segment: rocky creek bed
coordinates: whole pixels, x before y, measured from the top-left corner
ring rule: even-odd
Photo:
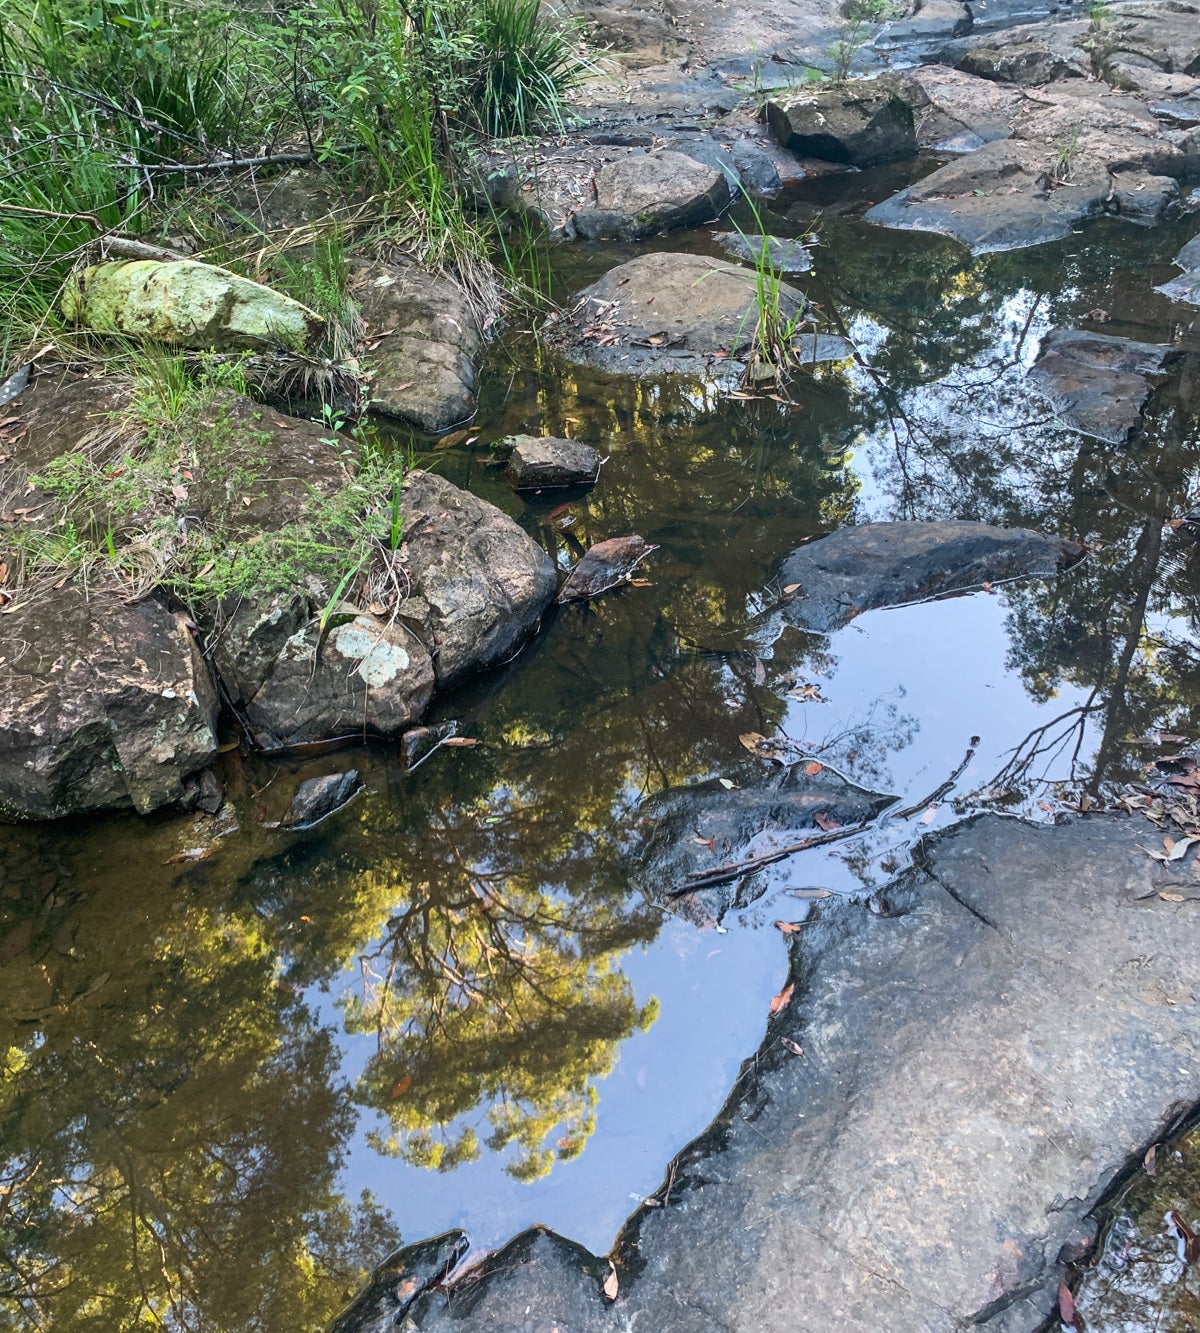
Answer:
[[[1123,0],[1096,14],[984,29],[964,5],[927,5],[886,24],[859,59],[887,73],[839,87],[799,85],[794,72],[825,59],[837,15],[697,7],[677,23],[632,8],[594,10],[617,54],[589,92],[587,130],[481,157],[479,190],[558,234],[550,265],[562,312],[534,336],[511,327],[489,343],[460,289],[398,262],[363,259],[353,273],[373,357],[370,411],[417,460],[400,479],[357,457],[348,434],[223,388],[206,400],[207,451],[171,459],[140,519],[173,536],[162,569],[222,569],[301,528],[371,517],[375,547],[353,583],[332,573],[183,600],[162,573],[140,588],[52,580],[0,613],[0,808],[12,819],[0,844],[5,1301],[20,1321],[81,1330],[117,1308],[205,1329],[743,1329],[1030,1330],[1071,1322],[1072,1289],[1088,1327],[1135,1328],[1116,1300],[1092,1258],[1122,1182],[1162,1160],[1200,1102],[1197,894],[1196,504],[1200,487],[1194,182],[1200,174],[1200,16],[1189,4]],[[51,478],[64,458],[112,471],[158,448],[117,375],[36,372],[4,407],[3,518],[11,529],[65,522]],[[749,330],[759,313],[744,236],[767,236],[801,366],[785,386],[765,381]],[[1184,1189],[1171,1201],[1186,1287],[1200,1197]],[[284,215],[312,194],[304,172],[278,186]],[[765,123],[745,103],[749,77],[760,83]]]

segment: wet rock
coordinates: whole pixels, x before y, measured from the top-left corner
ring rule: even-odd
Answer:
[[[406,475],[403,496],[405,563],[414,588],[413,622],[432,649],[439,688],[445,688],[472,673],[510,658],[534,631],[555,593],[557,578],[552,560],[515,521],[493,506],[432,473],[416,470]]]
[[[1080,544],[1026,530],[965,521],[935,522],[900,522],[847,526],[797,549],[783,561],[777,580],[781,587],[799,586],[783,609],[787,622],[806,630],[828,632],[845,624],[865,610],[906,604],[1017,578],[1052,575],[1082,558],[1084,551]]]
[[[738,371],[737,357],[749,349],[759,314],[754,273],[747,268],[697,255],[666,252],[642,255],[618,266],[581,293],[575,308],[548,335],[570,360],[621,373],[712,373],[712,353],[728,354],[732,368],[723,359],[721,369],[726,374]],[[803,361],[841,359],[853,351],[843,339],[826,335],[798,335],[795,341]],[[800,291],[782,282],[779,291],[781,313],[785,319],[802,312],[806,300]]]
[[[1039,86],[1071,77],[1084,78],[1088,71],[1067,60],[1037,39],[1012,41],[1002,45],[979,45],[972,48],[959,62],[958,68],[966,73],[990,80],[1028,86]]]
[[[191,260],[174,261],[130,260],[103,263],[86,269],[65,289],[61,303],[64,316],[79,325],[100,332],[196,348],[261,349],[282,345],[301,349],[310,345],[324,328],[320,317],[291,298],[221,268]]]
[[[1175,264],[1185,271],[1178,277],[1156,287],[1155,290],[1178,302],[1200,306],[1200,235],[1183,247],[1175,259]]]
[[[441,433],[468,419],[475,412],[477,384],[485,344],[467,294],[451,279],[425,272],[415,265],[387,265],[363,261],[352,266],[350,290],[358,302],[369,340],[379,344],[363,360],[372,373],[370,409],[379,415],[406,421],[429,433]]]
[[[725,177],[732,198],[742,187],[741,177],[733,158],[731,150],[708,136],[698,136],[676,135],[671,143],[669,151],[677,152],[702,164],[720,170]]]
[[[233,704],[240,710],[258,746],[270,749],[365,735],[396,737],[423,714],[433,696],[434,664],[426,645],[400,620],[389,622],[347,603],[331,615],[329,631],[320,639],[320,618],[305,596],[279,596],[260,603],[245,600],[234,609],[216,636],[214,658]]]
[[[0,617],[0,814],[9,818],[48,819],[83,811],[130,806],[143,813],[184,798],[187,777],[206,767],[217,754],[217,693],[195,642],[182,621],[153,599],[129,605],[116,598],[68,586]]]
[[[779,273],[796,274],[811,271],[812,259],[810,251],[799,241],[755,234],[744,234],[736,232],[714,233],[714,238],[723,251],[734,258],[755,264],[761,259],[765,245],[766,255],[771,266]]]
[[[330,1323],[327,1333],[393,1333],[424,1292],[443,1281],[471,1248],[466,1233],[460,1230],[452,1230],[434,1238],[398,1249],[377,1266],[366,1289]]]
[[[889,22],[875,44],[888,47],[932,41],[932,39],[962,37],[970,31],[974,21],[967,5],[956,0],[918,0],[911,16]]]
[[[768,123],[780,144],[800,154],[861,167],[878,165],[916,155],[917,145],[913,108],[895,80],[881,79],[842,86],[812,90],[767,102]]]
[[[537,437],[519,434],[499,443],[512,446],[505,476],[516,490],[563,487],[595,484],[601,464],[601,457],[595,449],[576,441],[552,437]]]
[[[574,228],[579,236],[589,240],[610,239],[631,241],[681,227],[702,224],[718,217],[729,205],[731,194],[725,171],[678,152],[661,151],[627,157],[604,167],[595,177],[595,200],[574,215]]]
[[[305,780],[297,788],[283,822],[284,827],[297,831],[309,830],[348,804],[365,788],[356,769],[351,769],[344,772],[325,775]]]
[[[404,733],[401,742],[401,757],[404,768],[410,772],[414,770],[450,737],[457,733],[457,725],[454,721],[439,724],[412,728]]]
[[[184,782],[184,793],[179,802],[185,809],[196,810],[209,815],[217,815],[223,807],[225,798],[223,786],[220,779],[212,768],[206,768],[198,774],[188,777]]]
[[[556,599],[560,603],[588,600],[629,581],[634,571],[646,557],[659,548],[649,544],[638,534],[625,537],[608,539],[594,544],[578,562],[564,583]]]
[[[1172,351],[1170,347],[1074,330],[1053,330],[1045,337],[1028,379],[1048,397],[1066,423],[1107,443],[1125,443],[1141,421],[1141,412],[1149,398],[1155,377]]]
[[[773,198],[781,192],[783,184],[777,165],[763,148],[745,140],[737,140],[731,146],[731,154],[743,188],[750,196],[758,198]]]
[[[927,103],[921,109],[918,136],[920,147],[940,152],[955,153],[973,152],[987,143],[1008,138],[1011,133],[1011,123],[1026,97],[1019,89],[995,83],[941,65],[933,65],[913,71],[909,76],[910,83],[920,88]]]
[[[627,857],[632,879],[652,901],[663,902],[685,886],[690,876],[716,870],[724,864],[764,854],[819,830],[814,818],[821,814],[848,828],[882,812],[895,798],[866,791],[825,770],[808,776],[801,763],[780,770],[761,763],[737,771],[737,787],[727,788],[717,779],[668,789],[645,800],[638,810],[640,834]],[[762,893],[766,883],[759,875],[747,885],[735,882],[705,891],[699,910],[718,918],[731,908],[744,906]],[[678,901],[685,913],[691,903],[691,895]],[[712,839],[712,846],[703,845],[699,839]]]

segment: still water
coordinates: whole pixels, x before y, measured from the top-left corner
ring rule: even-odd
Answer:
[[[825,219],[809,294],[852,334],[862,359],[800,379],[790,402],[725,400],[704,383],[629,381],[561,366],[516,326],[495,341],[473,440],[416,441],[424,462],[511,512],[567,568],[593,540],[636,532],[658,545],[644,585],[554,613],[520,657],[437,704],[477,746],[441,751],[410,773],[392,748],[371,745],[292,768],[226,754],[227,807],[214,819],[112,817],[4,830],[0,843],[0,1143],[0,1325],[108,1332],[145,1323],[224,1333],[321,1328],[388,1246],[458,1225],[482,1250],[539,1221],[603,1253],[634,1203],[659,1185],[671,1157],[710,1122],[758,1041],[787,965],[775,918],[804,915],[788,887],[870,896],[903,869],[920,837],[984,806],[1043,819],[1143,778],[1155,729],[1200,736],[1200,663],[1193,652],[1197,550],[1186,528],[1163,527],[1200,497],[1200,450],[1193,390],[1163,387],[1131,447],[1100,446],[1063,427],[1023,380],[1045,331],[1058,325],[1197,346],[1193,311],[1153,294],[1196,219],[1157,233],[1101,223],[1058,247],[973,260],[951,243],[867,228],[850,213]],[[651,904],[631,886],[628,836],[646,794],[753,766],[739,735],[785,733],[820,762],[872,790],[918,803],[956,769],[973,735],[982,740],[952,792],[918,818],[773,866],[750,905],[700,925]],[[786,552],[845,523],[900,517],[977,518],[1083,538],[1093,554],[1064,578],[864,615],[831,636],[790,635],[764,647],[751,627]],[[487,444],[513,431],[576,436],[609,457],[593,493],[519,500],[500,480]],[[364,776],[366,793],[311,833],[272,831],[299,778],[352,766]],[[555,252],[555,294],[563,300],[627,253],[613,247]],[[766,222],[778,234],[804,234],[813,213],[802,198]],[[717,253],[704,231],[663,243]],[[780,676],[817,686],[809,700],[788,697]]]

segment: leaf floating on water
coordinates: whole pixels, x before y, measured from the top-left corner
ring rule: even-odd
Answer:
[[[797,1056],[804,1056],[803,1048],[796,1042],[790,1038],[786,1037],[780,1037],[780,1044],[791,1053]]]
[[[1152,1144],[1147,1150],[1143,1158],[1143,1166],[1146,1173],[1151,1179],[1155,1178],[1157,1169],[1157,1144]]]
[[[615,1301],[618,1294],[619,1288],[618,1277],[615,1268],[610,1263],[610,1271],[603,1284],[602,1289],[604,1295],[610,1301]]]
[[[774,924],[779,930],[785,934],[790,934],[799,933],[803,928],[802,923],[790,922],[781,919],[775,921]]]
[[[719,783],[724,789],[729,790],[737,788],[738,784],[732,780],[724,777],[718,779]]]
[[[754,680],[755,685],[761,685],[765,683],[766,677],[766,670],[765,665],[762,659],[756,656],[754,660],[755,661]]]
[[[166,865],[186,863],[204,860],[211,856],[215,849],[212,845],[205,847],[195,847],[182,850],[168,858],[163,864]]]
[[[798,583],[793,583],[785,586],[782,591],[784,595],[790,595],[798,591],[801,585]]]
[[[759,733],[754,732],[744,733],[739,735],[739,740],[743,747],[752,753],[758,754],[761,746],[767,744],[766,737]]]
[[[698,831],[694,837],[693,841],[698,844],[707,848],[714,855],[716,854],[715,837],[704,838]]]
[[[833,896],[833,892],[826,888],[791,888],[787,890],[789,895],[802,900],[819,900]]]
[[[824,832],[832,832],[842,827],[841,823],[837,819],[827,812],[823,811],[819,811],[814,816],[814,823]]]
[[[465,748],[478,746],[479,742],[477,738],[458,736],[450,736],[445,738],[441,742],[442,746],[456,748]]]
[[[809,776],[815,776],[823,770],[823,765],[816,761],[812,761],[804,766],[804,773]]]
[[[937,815],[938,807],[936,803],[932,803],[920,817],[919,823],[923,825],[927,825],[931,823]]]
[[[392,1087],[389,1095],[391,1100],[397,1100],[402,1097],[411,1089],[413,1081],[411,1074],[405,1073]]]
[[[795,984],[789,982],[777,995],[772,998],[769,1008],[770,1015],[774,1016],[787,1007],[791,1000]]]
[[[1081,1327],[1073,1296],[1065,1281],[1060,1281],[1059,1290],[1059,1310],[1060,1320],[1064,1328],[1075,1330],[1080,1333]]]

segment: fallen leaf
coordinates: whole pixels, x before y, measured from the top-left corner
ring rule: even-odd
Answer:
[[[782,591],[784,595],[789,595],[797,591],[802,586],[798,583],[793,583],[785,586]]]
[[[933,802],[925,811],[920,818],[919,823],[923,825],[927,825],[931,823],[936,816],[938,808],[937,804]]]
[[[636,588],[641,588],[653,586],[653,581],[642,578],[632,578],[628,581],[630,586]]]
[[[739,740],[743,747],[752,753],[757,754],[760,752],[760,748],[767,744],[766,737],[759,733],[751,732],[739,734]]]
[[[802,923],[788,922],[780,919],[775,921],[774,924],[779,930],[785,934],[790,934],[799,933],[803,928]]]
[[[389,1095],[392,1100],[396,1100],[404,1096],[411,1088],[413,1082],[412,1075],[405,1073],[392,1087]]]
[[[618,1278],[615,1268],[610,1263],[610,1271],[603,1284],[602,1289],[604,1295],[610,1301],[615,1301],[618,1294],[619,1287]]]
[[[1146,1174],[1152,1179],[1156,1176],[1157,1166],[1156,1158],[1158,1144],[1152,1144],[1147,1150],[1143,1158],[1143,1164]]]
[[[1078,1330],[1077,1314],[1073,1296],[1065,1281],[1060,1281],[1059,1288],[1059,1314],[1063,1328]]]
[[[754,681],[755,685],[761,685],[765,683],[766,677],[766,670],[765,665],[761,658],[756,656],[754,660],[755,662]]]
[[[242,502],[244,506],[249,507],[252,503],[252,499],[248,496],[242,496]]]
[[[717,780],[724,789],[729,790],[735,789],[738,784],[728,778],[722,777]]]
[[[770,1001],[769,1012],[771,1016],[776,1015],[790,1003],[794,988],[794,983],[789,983]]]
[[[163,864],[168,865],[199,861],[206,859],[213,854],[213,846],[184,849],[168,858]]]
[[[803,1048],[796,1042],[790,1038],[786,1037],[780,1037],[780,1044],[791,1053],[797,1056],[804,1056]]]
[[[1181,894],[1170,892],[1160,892],[1159,897],[1164,901],[1175,903],[1181,903],[1187,901],[1186,897]]]
[[[458,736],[451,736],[446,738],[442,741],[442,745],[449,747],[466,748],[473,747],[479,744],[478,738]]]
[[[1200,1253],[1200,1243],[1191,1228],[1187,1225],[1176,1211],[1170,1210],[1165,1215],[1166,1224],[1175,1231],[1179,1258],[1181,1262],[1190,1264]]]
[[[833,896],[833,892],[826,888],[791,888],[787,890],[789,895],[802,900],[815,900],[824,899]]]
[[[812,761],[804,766],[804,773],[809,776],[815,776],[823,770],[823,765],[816,761]]]
[[[814,815],[814,823],[824,832],[831,832],[842,827],[839,821],[827,812],[821,811]]]

